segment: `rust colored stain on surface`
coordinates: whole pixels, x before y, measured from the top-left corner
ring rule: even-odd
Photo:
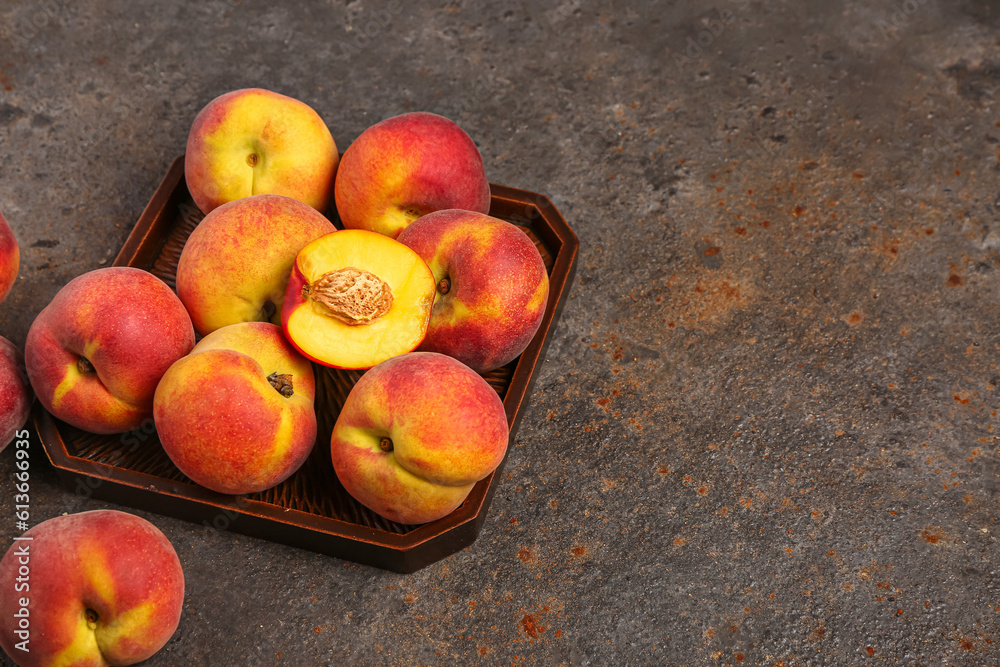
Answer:
[[[960,276],[954,273],[949,276],[947,281],[947,285],[952,287],[956,287],[964,285],[964,279]]]
[[[704,249],[703,253],[707,256],[714,256],[720,253],[720,247],[711,246],[713,247],[708,247]]]
[[[572,554],[577,557],[583,557],[586,553],[586,549],[581,546],[577,546],[579,547],[574,547],[571,551]]]
[[[734,280],[721,277],[715,277],[702,280],[698,280],[693,290],[695,294],[688,305],[691,313],[698,322],[711,322],[721,318],[733,310],[746,307],[754,297],[754,290],[743,284]]]
[[[538,633],[543,632],[545,629],[538,625],[536,619],[531,614],[527,614],[522,618],[521,623],[522,627],[528,636],[533,639],[537,638]]]
[[[520,549],[518,553],[518,557],[522,562],[526,563],[530,562],[534,559],[534,555],[531,550],[525,547]]]
[[[928,529],[923,529],[920,534],[920,538],[924,541],[931,544],[938,544],[943,542],[943,537],[939,534],[935,533]]]

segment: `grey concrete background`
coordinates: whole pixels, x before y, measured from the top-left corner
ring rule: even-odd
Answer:
[[[405,577],[144,512],[176,545],[188,579],[186,610],[175,637],[148,665],[1000,665],[998,401],[1000,333],[1000,113],[994,103],[1000,81],[1000,6],[989,0],[791,0],[454,2],[359,0],[349,2],[5,0],[0,11],[0,204],[22,244],[21,278],[0,310],[0,332],[21,346],[32,318],[70,277],[110,263],[185,138],[196,111],[222,91],[262,86],[302,99],[321,112],[342,150],[368,125],[407,110],[430,110],[457,120],[480,145],[491,180],[551,196],[582,241],[578,273],[483,531],[471,548]],[[106,505],[61,490],[41,459],[34,464],[33,521]],[[13,455],[0,456],[0,507],[11,507]],[[10,544],[12,522],[0,521],[0,544]]]

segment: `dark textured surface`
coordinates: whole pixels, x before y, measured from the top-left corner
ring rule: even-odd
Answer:
[[[110,263],[206,101],[233,88],[259,85],[300,98],[321,112],[342,150],[368,125],[407,110],[430,110],[456,119],[480,145],[491,181],[548,194],[582,240],[577,277],[481,536],[471,548],[412,575],[402,576],[145,513],[175,543],[187,575],[187,604],[177,635],[148,665],[633,665],[1000,665],[1000,592],[997,549],[1000,310],[1000,114],[993,104],[1000,82],[1000,10],[992,0],[616,2],[312,2],[286,6],[261,0],[139,3],[116,0],[11,1],[0,5],[0,203],[22,246],[21,276],[0,311],[0,332],[21,346],[32,318],[70,277]],[[43,459],[33,459],[32,521],[105,505],[59,488]],[[0,456],[0,507],[11,507],[13,454]],[[11,521],[0,521],[3,543],[16,535]]]

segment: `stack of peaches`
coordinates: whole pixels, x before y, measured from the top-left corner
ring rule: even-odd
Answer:
[[[329,444],[336,476],[357,501],[392,521],[413,525],[444,517],[461,504],[476,482],[490,474],[504,458],[509,434],[502,402],[482,376],[516,359],[535,335],[548,301],[548,275],[534,242],[517,226],[489,216],[490,192],[481,155],[470,137],[453,121],[423,111],[390,118],[366,129],[341,157],[328,127],[312,108],[297,100],[258,88],[228,92],[209,103],[195,118],[187,141],[185,176],[192,198],[205,215],[186,241],[177,266],[175,291],[151,273],[123,266],[94,270],[70,281],[32,323],[24,350],[27,373],[38,399],[54,416],[85,431],[104,434],[131,431],[152,417],[163,448],[181,472],[200,485],[224,494],[253,494],[283,482],[305,462],[317,441],[314,364],[343,369],[367,369],[345,399]],[[323,213],[333,201],[343,227],[339,231]]]

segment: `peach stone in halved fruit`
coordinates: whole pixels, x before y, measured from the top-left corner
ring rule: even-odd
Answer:
[[[286,336],[296,349],[313,361],[336,368],[357,369],[369,368],[387,359],[414,350],[425,336],[436,289],[434,277],[422,258],[413,251],[390,237],[365,230],[342,230],[325,235],[305,246],[299,253],[293,266],[282,310],[282,325]]]

